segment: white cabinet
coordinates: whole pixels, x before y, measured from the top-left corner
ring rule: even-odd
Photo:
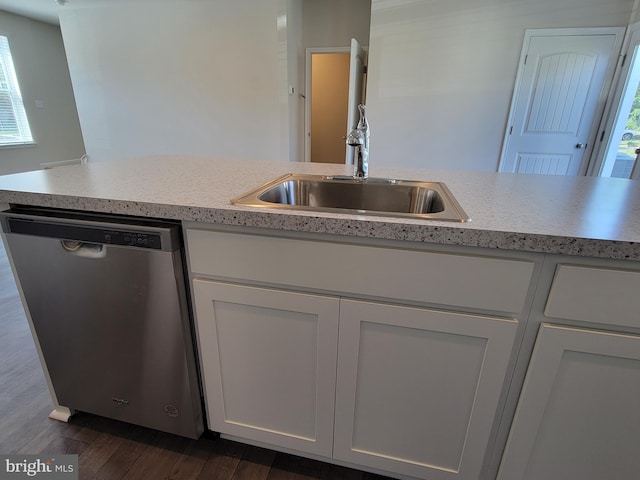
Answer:
[[[452,313],[342,299],[341,304],[334,452],[334,458],[387,471],[428,479],[477,479],[482,465],[517,327],[517,321],[491,317]]]
[[[543,324],[540,329],[498,476],[498,480],[565,480],[569,479],[592,480],[610,479],[623,480],[637,480],[640,470],[640,407],[640,336],[572,327]]]
[[[215,431],[283,447],[330,457],[332,452],[339,300],[336,298],[228,284],[196,279],[193,283],[193,291],[209,428]]]
[[[479,255],[478,250],[450,251],[366,242],[360,244],[313,237],[300,238],[199,228],[186,228],[187,245],[209,428],[238,439],[333,460],[386,473],[433,480],[456,479],[477,480],[481,476],[501,414],[500,405],[506,395],[509,372],[515,361],[515,346],[523,327],[517,318],[532,297],[531,281],[536,265],[530,256]]]
[[[498,480],[562,480],[569,479],[592,480],[601,479],[636,480],[640,471],[640,412],[638,401],[640,397],[640,295],[640,267],[632,262],[547,256],[523,344],[530,345],[521,351],[519,363],[528,363],[498,474]]]

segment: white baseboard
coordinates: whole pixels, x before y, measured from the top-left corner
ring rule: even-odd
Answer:
[[[69,160],[58,161],[42,163],[40,165],[41,169],[50,169],[61,166],[68,165],[79,164],[81,163],[81,159],[73,159]]]

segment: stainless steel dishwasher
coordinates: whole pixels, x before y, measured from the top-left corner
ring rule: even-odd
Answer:
[[[14,208],[0,214],[0,219],[9,250],[58,403],[62,406],[192,438],[198,438],[203,430],[201,400],[184,279],[180,225],[139,219],[87,215],[63,211]]]

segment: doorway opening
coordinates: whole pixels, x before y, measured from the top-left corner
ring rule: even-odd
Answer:
[[[358,123],[358,105],[366,100],[366,51],[355,38],[351,38],[351,47],[323,48],[308,48],[306,56],[305,144],[305,162],[353,164],[353,150],[346,145],[347,135]]]
[[[310,93],[309,124],[310,128],[307,135],[310,152],[309,161],[323,163],[344,163],[346,146],[344,138],[348,112],[349,80],[350,52],[346,49],[342,51],[322,52],[310,52],[311,86],[306,91]]]
[[[596,166],[594,174],[605,177],[628,178],[640,178],[640,168],[638,164],[636,151],[640,146],[640,24],[636,24],[630,27],[632,32],[626,55],[626,60],[621,72],[619,85],[614,95],[614,102],[617,106],[610,115],[609,128],[604,129],[609,132],[608,141],[604,143],[604,151],[601,162]]]

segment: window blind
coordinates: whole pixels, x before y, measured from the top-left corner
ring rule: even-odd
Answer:
[[[7,37],[0,35],[0,146],[32,143],[33,139],[24,107],[11,54]]]

